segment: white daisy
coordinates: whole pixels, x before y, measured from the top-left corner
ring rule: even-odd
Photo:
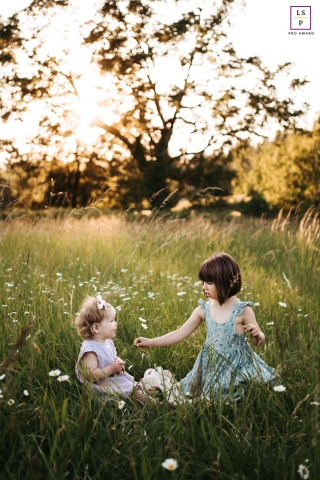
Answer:
[[[49,376],[54,377],[59,376],[61,373],[61,371],[57,369],[55,370],[53,370],[49,372]]]
[[[63,375],[61,376],[60,376],[56,379],[60,382],[67,381],[69,380],[69,376],[67,375]]]
[[[278,303],[280,306],[285,308],[286,306],[287,308],[287,304],[283,302],[278,302]]]
[[[275,392],[282,392],[286,390],[286,387],[282,385],[277,385],[279,386],[274,386],[273,389]]]
[[[118,402],[118,409],[123,409],[125,405],[125,401],[122,400]]]
[[[29,394],[28,390],[24,390],[23,393],[25,396],[29,396]]]
[[[171,458],[167,459],[162,463],[162,465],[165,469],[173,471],[174,470],[178,467],[178,465],[177,461]]]
[[[302,464],[300,464],[298,470],[298,472],[303,479],[308,479],[310,473],[308,468]]]
[[[8,402],[9,405],[11,406],[16,402],[12,399],[10,399]]]

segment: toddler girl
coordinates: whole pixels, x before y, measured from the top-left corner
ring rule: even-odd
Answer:
[[[180,342],[192,334],[202,322],[206,321],[207,333],[206,341],[200,352],[192,369],[182,381],[180,385],[182,393],[186,395],[201,396],[208,398],[218,398],[220,394],[237,400],[244,392],[243,386],[250,380],[267,383],[275,379],[275,372],[273,368],[268,366],[252,349],[246,341],[245,334],[249,333],[255,347],[264,344],[265,337],[258,325],[253,310],[249,307],[253,302],[243,302],[234,296],[241,290],[241,276],[240,269],[236,261],[226,253],[217,253],[202,263],[198,272],[199,278],[203,283],[203,289],[207,302],[199,299],[199,305],[182,327],[163,336],[151,339],[140,337],[133,342],[137,348],[148,348],[172,345]]]
[[[115,320],[116,311],[110,304],[106,302],[99,295],[95,298],[90,296],[86,298],[75,320],[78,332],[84,339],[75,369],[78,380],[83,383],[84,381],[88,382],[91,387],[109,397],[117,395],[128,396],[132,393],[135,398],[142,399],[143,393],[141,388],[130,374],[125,371],[125,362],[118,357],[114,344],[112,340],[116,335],[117,323]]]

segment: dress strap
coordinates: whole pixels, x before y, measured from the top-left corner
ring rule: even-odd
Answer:
[[[249,301],[243,301],[245,302],[240,301],[237,305],[236,310],[236,316],[239,316],[243,314],[244,312],[244,308],[247,306],[252,306],[253,304],[253,302]]]
[[[206,303],[203,299],[199,299],[198,304],[202,309],[206,311],[206,309],[207,301]]]

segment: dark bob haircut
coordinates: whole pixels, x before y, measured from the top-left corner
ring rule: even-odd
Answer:
[[[200,280],[214,284],[217,291],[217,298],[220,305],[222,305],[229,298],[238,293],[241,289],[241,272],[238,263],[228,254],[221,252],[213,255],[201,264],[198,270],[198,276]]]

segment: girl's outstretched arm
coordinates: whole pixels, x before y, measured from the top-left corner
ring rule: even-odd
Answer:
[[[198,328],[200,324],[204,319],[204,313],[203,309],[199,305],[193,312],[190,317],[180,328],[165,335],[151,339],[139,337],[134,340],[134,345],[138,348],[151,348],[156,347],[167,346],[175,344],[180,342],[189,336]]]

